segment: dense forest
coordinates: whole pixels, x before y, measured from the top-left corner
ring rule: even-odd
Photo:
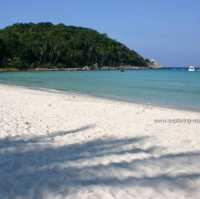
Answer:
[[[110,66],[114,67],[121,66],[146,66],[150,65],[149,59],[145,59],[134,51],[129,49],[124,45],[110,38],[105,34],[101,34],[94,30],[86,28],[70,26],[66,26],[62,24],[55,25],[51,23],[40,23],[36,24],[32,23],[18,23],[0,30],[0,68],[10,68],[23,69],[46,68],[71,68],[88,66],[91,68],[100,68],[103,66]]]

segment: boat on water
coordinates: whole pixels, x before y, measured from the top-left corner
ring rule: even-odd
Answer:
[[[189,66],[188,69],[189,72],[194,72],[196,70],[194,66]]]

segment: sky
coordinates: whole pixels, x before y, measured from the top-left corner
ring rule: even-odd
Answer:
[[[136,51],[146,58],[157,60],[162,66],[175,67],[193,65],[200,66],[200,0],[114,0],[31,0],[0,0],[0,28],[3,28],[14,23],[23,22],[42,22],[63,23],[67,25],[73,25],[87,27],[95,29],[102,33],[105,33],[109,36],[125,44],[130,48]]]

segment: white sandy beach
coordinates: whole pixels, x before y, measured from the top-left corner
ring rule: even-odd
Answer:
[[[131,199],[135,198],[144,199],[169,198],[167,199],[199,198],[200,194],[200,123],[193,121],[189,123],[181,121],[177,123],[167,122],[168,123],[158,122],[154,120],[167,119],[200,119],[200,113],[189,111],[174,110],[166,108],[155,107],[148,105],[140,105],[72,94],[50,92],[33,90],[19,87],[0,85],[0,199],[87,199]]]

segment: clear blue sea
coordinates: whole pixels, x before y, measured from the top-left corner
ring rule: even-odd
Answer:
[[[200,111],[200,72],[189,72],[185,70],[166,70],[135,70],[122,72],[116,71],[99,71],[77,72],[50,71],[46,72],[14,72],[0,73],[0,83],[5,84],[17,85],[35,88],[54,89],[64,91],[76,92],[84,94],[112,99],[121,100],[132,102],[156,105],[181,109],[187,109]]]

